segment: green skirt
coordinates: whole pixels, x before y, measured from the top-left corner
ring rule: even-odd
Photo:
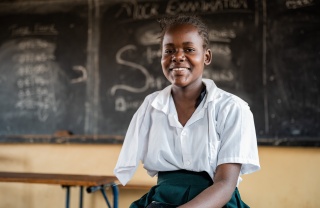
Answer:
[[[157,185],[151,188],[149,192],[136,201],[131,204],[129,208],[143,208],[147,207],[150,203],[154,201],[169,205],[166,207],[175,207],[186,203],[191,200],[205,189],[213,184],[212,180],[209,175],[205,172],[195,172],[183,170],[176,171],[160,172],[159,171]],[[223,208],[248,208],[249,206],[244,203],[241,199],[240,195],[237,188],[236,188],[230,200]]]

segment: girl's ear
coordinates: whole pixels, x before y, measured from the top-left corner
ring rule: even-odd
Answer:
[[[204,59],[204,63],[205,65],[209,65],[211,63],[212,59],[212,54],[211,49],[206,49],[204,56],[205,56]]]

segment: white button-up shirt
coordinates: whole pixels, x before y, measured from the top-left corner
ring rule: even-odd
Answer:
[[[260,169],[256,136],[253,117],[248,105],[238,97],[222,90],[217,87],[212,80],[203,79],[207,91],[206,95],[184,127],[178,120],[178,115],[171,94],[171,85],[160,91],[148,95],[140,107],[134,115],[127,131],[125,138],[114,172],[119,181],[124,185],[131,179],[141,161],[150,176],[154,176],[160,171],[171,171],[183,169],[197,172],[201,171],[205,171],[213,178],[217,166],[226,163],[238,163],[242,164],[240,175],[250,173]],[[238,182],[242,179],[239,177]]]

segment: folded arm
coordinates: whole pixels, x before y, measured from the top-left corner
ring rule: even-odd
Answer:
[[[214,184],[206,189],[193,199],[187,203],[183,205],[179,206],[179,208],[191,208],[198,207],[207,208],[205,207],[212,208],[220,208],[227,204],[231,197],[236,187],[238,178],[240,173],[241,164],[233,163],[228,163],[226,164],[222,164],[217,167],[216,172],[214,178]]]

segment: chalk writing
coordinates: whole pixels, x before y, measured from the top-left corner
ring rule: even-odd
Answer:
[[[13,61],[14,61],[20,64],[29,63],[43,62],[50,61],[54,60],[55,58],[54,54],[47,54],[47,52],[33,52],[35,53],[29,52],[22,52],[24,53],[17,54],[13,56]]]
[[[234,30],[230,29],[220,29],[222,30],[211,29],[209,32],[209,39],[210,41],[219,42],[224,42],[228,43],[232,41],[230,40],[236,38],[236,34]]]
[[[41,63],[39,64],[28,64],[22,65],[18,68],[17,73],[20,76],[26,76],[34,74],[39,74],[47,72],[49,70],[45,64]]]
[[[22,50],[33,49],[50,49],[55,50],[55,46],[54,44],[43,40],[37,39],[33,39],[31,40],[25,40],[21,42],[18,43],[18,49]]]
[[[236,38],[236,33],[233,29],[229,29],[223,28],[225,29],[211,29],[209,32],[209,39],[212,43],[211,44],[211,48],[213,55],[213,57],[221,57],[218,59],[222,60],[222,58],[225,62],[224,64],[219,66],[220,70],[206,70],[205,69],[203,77],[208,78],[218,82],[232,82],[236,79],[232,70],[229,66],[233,64],[231,63],[232,55],[232,51],[230,47],[230,43],[232,42],[232,39]],[[220,61],[216,61],[216,63],[218,62]]]
[[[202,12],[203,13],[209,12],[224,11],[232,9],[245,10],[249,9],[248,8],[248,4],[247,0],[219,0],[203,1],[205,0],[197,1],[188,1],[170,0],[166,8],[166,13],[169,14],[173,15],[181,13],[191,12],[194,13],[198,13]]]
[[[230,56],[232,52],[229,45],[224,44],[220,44],[214,43],[212,44],[211,45],[211,49],[214,54],[220,54],[226,56]]]
[[[23,78],[18,79],[17,84],[18,87],[21,88],[33,86],[38,85],[44,86],[49,84],[49,82],[48,80],[43,78],[42,76],[32,75],[33,76],[29,75],[28,76],[27,78],[26,76]]]
[[[204,0],[198,1],[186,1],[172,0],[167,2],[164,11],[160,10],[159,3],[155,2],[129,2],[122,3],[120,7],[115,16],[116,18],[120,18],[122,15],[133,20],[149,19],[149,18],[158,16],[161,14],[168,14],[173,15],[181,13],[202,13],[224,12],[228,12],[232,10],[235,10],[243,12],[251,12],[248,6],[248,0],[212,0],[208,1]]]
[[[158,30],[154,31],[156,30],[147,30],[149,31],[144,31],[142,35],[141,36],[140,40],[137,40],[143,45],[152,45],[159,44],[160,42],[159,40],[160,34]]]
[[[125,101],[127,100],[123,97],[120,96],[115,98],[115,110],[117,111],[124,112],[131,109],[137,109],[142,103],[142,101]]]
[[[135,20],[143,19],[147,19],[153,16],[157,16],[159,14],[158,9],[159,6],[155,3],[139,3],[133,2],[135,3],[123,3],[121,6],[120,10],[117,12],[116,17],[118,17],[123,13],[124,13],[129,17],[130,17]]]
[[[137,64],[133,62],[127,61],[122,58],[122,54],[128,50],[136,50],[137,48],[136,46],[132,45],[128,45],[126,46],[125,46],[118,51],[116,55],[116,61],[118,64],[128,66],[137,70],[145,76],[145,80],[144,84],[145,85],[140,88],[138,88],[126,85],[116,85],[111,88],[111,94],[114,95],[116,91],[120,89],[135,93],[143,92],[147,90],[148,88],[148,79],[150,76],[149,72],[147,70],[144,66]]]
[[[147,25],[146,27],[142,27],[136,30],[137,31],[135,36],[137,37],[137,42],[140,44],[138,45],[147,46],[146,50],[145,55],[149,64],[153,63],[153,59],[156,58],[158,59],[156,60],[160,60],[161,54],[160,45],[160,41],[159,36],[160,38],[160,32],[158,26],[156,27]]]
[[[47,25],[36,23],[31,27],[32,26],[24,26],[12,25],[10,28],[12,37],[13,36],[24,36],[41,35],[58,35],[58,31],[56,29],[54,24],[49,24]],[[28,44],[27,42],[26,44]],[[36,46],[36,43],[35,44]]]
[[[58,31],[56,29],[54,24],[45,25],[43,24],[35,24],[34,27],[34,34],[41,35],[58,35]]]
[[[56,45],[40,39],[28,39],[20,41],[17,45],[17,52],[12,58],[12,60],[15,64],[14,68],[16,69],[17,78],[16,85],[18,89],[18,100],[15,105],[16,108],[32,112],[36,115],[39,120],[44,122],[48,119],[50,110],[56,111],[56,101],[54,93],[51,88],[53,83],[51,81],[54,77],[53,73],[48,64],[56,59],[53,53]]]
[[[71,82],[72,84],[76,83],[85,82],[87,79],[87,72],[86,68],[85,68],[82,66],[74,66],[73,69],[75,71],[77,71],[81,73],[83,75],[79,77],[71,80]]]
[[[144,66],[138,64],[131,61],[124,60],[122,57],[122,54],[129,50],[135,50],[138,48],[134,45],[128,45],[126,46],[125,46],[120,49],[119,50],[116,55],[116,62],[121,65],[127,66],[134,69],[139,73],[143,74],[145,78],[145,79],[141,82],[145,84],[140,88],[131,86],[124,84],[114,85],[111,89],[110,91],[112,96],[113,95],[115,94],[117,90],[123,90],[134,93],[139,93],[144,92],[150,88],[156,87],[154,88],[160,89],[162,88],[164,83],[166,82],[161,78],[154,78],[148,71]]]
[[[286,0],[285,4],[288,9],[295,9],[303,7],[310,6],[312,5],[314,0]]]
[[[154,59],[155,59],[159,60],[162,54],[161,55],[161,51],[160,48],[156,50],[154,50],[150,47],[147,47],[146,52],[146,57],[149,64],[152,64]]]

